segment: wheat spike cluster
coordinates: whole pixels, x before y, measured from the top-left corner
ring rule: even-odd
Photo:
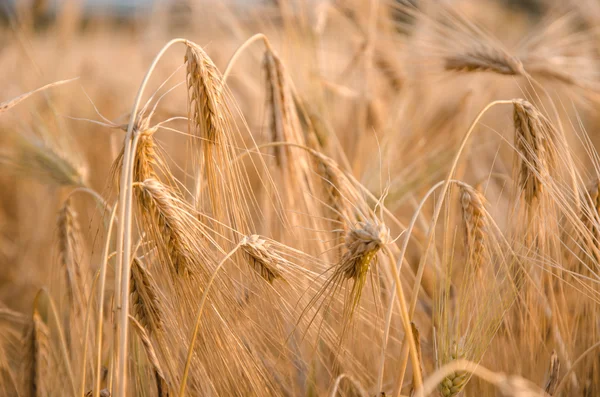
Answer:
[[[419,0],[171,1],[103,13],[73,0],[52,3],[17,1],[0,11],[2,90],[0,106],[0,396],[31,397],[337,396],[450,397],[600,396],[600,35],[600,6],[594,1]]]

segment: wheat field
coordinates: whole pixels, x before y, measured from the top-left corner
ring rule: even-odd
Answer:
[[[0,198],[0,396],[143,397],[224,396],[467,396],[600,396],[600,33],[600,5],[597,1],[409,0],[294,0],[242,2],[199,1],[160,4],[123,16],[90,12],[78,0],[64,0],[53,9],[44,1],[19,1],[2,21],[0,40]]]

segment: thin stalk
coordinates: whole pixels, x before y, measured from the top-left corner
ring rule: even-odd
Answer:
[[[102,256],[98,302],[98,318],[96,330],[96,347],[97,351],[96,364],[96,376],[93,391],[93,397],[99,397],[100,390],[101,374],[102,337],[103,313],[105,294],[106,276],[109,248],[110,250],[110,244],[114,221],[118,204],[116,204],[111,211],[111,216],[109,221],[107,235]]]
[[[220,262],[213,273],[206,287],[200,302],[196,318],[194,329],[188,350],[187,358],[181,383],[179,393],[179,397],[184,397],[185,393],[187,377],[188,377],[190,367],[194,349],[194,345],[197,338],[204,306],[210,289],[219,271],[230,257],[240,248],[243,243],[243,239],[242,242],[238,243]]]
[[[472,122],[469,128],[463,138],[460,145],[441,191],[439,200],[435,208],[430,227],[428,231],[424,254],[420,261],[415,281],[415,289],[414,287],[409,310],[409,315],[411,320],[416,306],[422,278],[424,272],[425,262],[427,258],[427,254],[432,243],[436,224],[443,206],[448,189],[462,153],[466,146],[476,126],[485,113],[491,108],[497,105],[506,104],[513,104],[513,100],[498,100],[490,103],[481,110]],[[407,364],[403,363],[407,360],[408,352],[403,348],[401,360],[399,379],[399,386],[396,392],[396,397],[400,393]],[[399,261],[401,265],[405,257],[401,257]]]
[[[269,49],[271,48],[270,44],[266,36],[262,33],[257,33],[245,41],[234,53],[230,59],[223,74],[222,79],[223,84],[225,84],[230,74],[233,67],[237,61],[242,52],[246,50],[250,45],[259,40],[263,40],[265,46]]]
[[[377,386],[377,391],[381,393],[382,389],[385,363],[385,358],[393,310],[393,303],[395,299],[395,290],[393,289],[392,294],[390,298],[390,302],[386,317],[386,324],[384,332],[384,338],[381,355]],[[401,249],[399,257],[403,259],[405,255],[410,237],[411,237],[414,227],[419,217],[421,211],[428,199],[445,181],[440,181],[429,190],[421,201],[416,209],[405,233],[406,233]],[[402,267],[402,262],[398,266],[398,273]]]
[[[80,390],[80,395],[83,396],[85,391],[85,385],[87,368],[86,361],[88,349],[87,337],[89,329],[89,321],[91,316],[92,296],[94,292],[98,279],[100,273],[101,272],[97,271],[94,278],[88,298],[88,301],[86,315],[84,330],[84,339],[83,362],[81,379]]]
[[[404,342],[408,341],[409,350],[412,363],[415,382],[415,389],[421,388],[422,381],[421,366],[415,341],[412,335],[412,331],[410,317],[399,274],[392,251],[386,245],[385,250],[389,258],[395,285],[395,289],[400,309],[400,313],[405,332]]]
[[[116,307],[119,312],[119,322],[120,328],[118,344],[118,359],[116,367],[117,375],[116,379],[117,388],[116,397],[125,397],[127,381],[128,318],[129,301],[128,297],[130,272],[132,212],[132,192],[133,158],[137,141],[137,133],[134,137],[133,128],[142,96],[152,73],[165,52],[173,45],[177,43],[188,43],[186,39],[177,38],[168,42],[155,57],[146,74],[139,89],[132,108],[126,136],[120,182],[119,203],[119,221],[117,232],[117,251],[118,255],[117,266],[117,291],[121,291],[120,297],[117,293]]]
[[[600,346],[600,341],[591,346],[576,359],[568,370],[564,375],[557,387],[553,395],[559,396],[562,389],[566,384],[570,376],[573,372],[575,368],[587,355]]]
[[[73,397],[77,396],[76,388],[72,369],[66,342],[61,324],[58,316],[58,312],[54,303],[51,297],[46,288],[42,288],[39,292],[43,292],[46,296],[50,306],[51,311],[58,334],[60,343],[60,349],[69,379],[69,383]]]

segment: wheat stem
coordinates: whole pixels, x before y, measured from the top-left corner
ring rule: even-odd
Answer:
[[[112,210],[108,226],[107,234],[102,256],[98,302],[98,318],[96,326],[96,347],[97,351],[96,364],[96,373],[95,382],[93,390],[93,397],[99,397],[100,389],[102,345],[102,331],[103,321],[104,301],[106,281],[106,276],[108,264],[108,257],[110,246],[111,238],[115,217],[117,210],[118,204],[115,204]]]
[[[355,378],[350,375],[344,373],[338,376],[335,381],[334,386],[330,395],[330,397],[335,397],[338,391],[342,380],[347,379],[357,389],[361,396],[369,396],[369,395],[362,385]]]
[[[419,263],[412,296],[409,310],[409,314],[412,318],[417,303],[420,286],[424,271],[427,254],[433,242],[434,233],[435,227],[445,201],[445,197],[452,179],[451,178],[454,173],[460,159],[462,153],[466,145],[476,126],[485,113],[494,106],[506,104],[513,105],[513,100],[497,100],[486,105],[478,114],[472,122],[469,128],[463,138],[451,166],[441,192],[439,196],[440,198],[434,210],[434,212],[428,232],[425,246],[424,253]],[[400,380],[397,395],[401,390],[406,367],[401,364]],[[403,348],[401,363],[405,362],[408,357],[408,352]],[[399,261],[401,265],[405,257],[402,256]]]
[[[119,321],[120,329],[118,343],[118,359],[116,369],[118,375],[116,379],[117,385],[116,397],[126,397],[127,376],[128,320],[129,298],[130,269],[132,214],[132,201],[133,159],[139,134],[134,134],[134,126],[142,96],[150,78],[159,61],[167,50],[176,43],[188,43],[186,39],[177,38],[168,42],[155,57],[144,77],[137,94],[132,108],[126,136],[120,182],[119,201],[119,220],[117,235],[117,251],[118,255],[117,268],[119,275],[116,279],[117,289],[120,293],[117,299],[117,309],[119,313]]]
[[[195,341],[196,341],[200,325],[201,318],[206,300],[211,287],[219,271],[230,257],[246,242],[242,240],[223,258],[216,268],[207,284],[201,299],[197,314],[194,328],[187,355],[186,362],[178,396],[183,397],[185,396],[186,385],[194,350]]]
[[[403,261],[407,249],[409,240],[412,234],[415,225],[418,219],[423,207],[429,198],[439,187],[443,185],[445,181],[440,181],[429,190],[419,204],[413,215],[413,216],[405,232],[405,237],[403,241],[399,257]],[[382,348],[377,386],[377,391],[381,391],[383,383],[386,351],[393,311],[393,303],[395,299],[395,290],[393,290],[390,299],[390,304],[388,307],[386,318],[386,323],[384,333],[384,340]],[[402,261],[398,265],[398,271],[400,271],[402,267]]]
[[[394,279],[395,289],[400,308],[400,313],[405,332],[404,342],[408,341],[409,351],[412,363],[415,383],[415,388],[418,389],[422,383],[422,378],[420,362],[416,345],[414,338],[412,336],[412,332],[411,321],[399,274],[398,268],[393,254],[387,245],[384,248],[388,256]],[[415,284],[416,288],[418,289],[419,285]]]
[[[83,339],[84,341],[84,346],[82,358],[83,358],[81,381],[80,388],[80,395],[84,395],[85,391],[85,385],[87,368],[86,361],[88,349],[87,337],[89,329],[89,323],[91,315],[92,298],[100,273],[100,268],[96,273],[93,280],[90,292],[88,296],[86,316],[84,330],[84,335]]]
[[[267,48],[271,48],[268,38],[262,33],[257,33],[245,41],[234,53],[230,59],[222,76],[222,83],[225,84],[230,74],[233,67],[237,61],[240,55],[251,45],[255,42],[262,39],[264,43]]]

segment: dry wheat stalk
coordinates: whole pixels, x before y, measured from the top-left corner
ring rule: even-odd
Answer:
[[[423,373],[423,364],[422,366],[423,360],[422,355],[421,342],[420,333],[415,323],[411,321],[411,329],[413,338],[414,338],[417,351],[417,356],[419,357],[420,369],[421,369],[420,373]],[[411,387],[410,397],[411,396],[413,396],[415,392],[414,386],[417,384],[419,380],[416,380],[413,373],[413,383]]]
[[[133,182],[142,182],[148,178],[159,179],[156,171],[161,171],[170,181],[172,177],[170,172],[158,150],[156,143],[154,139],[154,135],[158,128],[157,126],[149,127],[150,119],[151,115],[146,116],[141,112],[136,119],[133,129],[135,134],[138,138],[133,163]],[[124,146],[114,162],[113,171],[115,178],[121,174],[121,168],[123,164]],[[137,198],[140,204],[146,208],[146,204],[139,194]],[[124,125],[119,128],[126,130],[128,125]]]
[[[130,285],[131,291],[131,307],[134,315],[149,334],[159,331],[163,329],[163,316],[161,310],[160,300],[155,283],[152,277],[142,264],[138,258],[134,258],[131,269],[131,281]]]
[[[130,316],[129,318],[131,323],[136,331],[144,348],[147,357],[152,367],[155,377],[158,397],[169,397],[169,388],[153,346],[150,340],[150,338],[144,327],[134,318]]]
[[[257,235],[251,235],[244,238],[241,244],[241,248],[249,260],[253,268],[259,275],[270,283],[271,283],[277,278],[282,277],[280,266],[284,261],[279,255],[269,250],[270,245],[266,240],[262,239]]]
[[[539,197],[544,188],[544,179],[554,165],[555,153],[552,143],[556,136],[554,128],[548,119],[543,115],[528,101],[516,98],[513,102],[513,115],[515,130],[515,145],[518,153],[517,160],[519,185],[523,191],[526,202],[530,204]]]
[[[10,323],[19,324],[24,324],[26,320],[26,316],[16,311],[12,310],[7,307],[1,306],[0,309],[0,321],[5,321]]]
[[[24,385],[28,393],[32,397],[45,396],[49,391],[47,382],[50,368],[50,332],[48,327],[42,318],[37,308],[33,309],[32,321],[25,336],[25,345],[26,351],[24,361],[23,359],[25,381]]]

